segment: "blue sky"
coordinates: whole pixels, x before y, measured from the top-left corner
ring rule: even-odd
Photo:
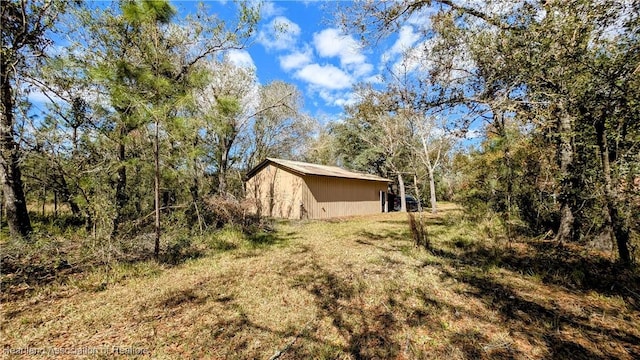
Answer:
[[[413,17],[406,21],[397,31],[376,42],[374,46],[364,47],[358,41],[360,34],[346,34],[341,32],[334,18],[335,13],[340,7],[353,5],[347,1],[275,1],[261,1],[261,19],[247,49],[230,51],[226,54],[235,64],[255,69],[259,83],[266,84],[278,80],[293,84],[304,94],[304,111],[323,124],[340,119],[344,113],[344,106],[358,101],[353,92],[354,85],[361,83],[377,84],[382,86],[382,75],[387,68],[396,69],[403,60],[403,55],[415,53],[421,59],[431,46],[430,39],[426,39],[419,33],[428,23],[428,16]],[[210,14],[214,14],[232,26],[238,14],[238,6],[235,2],[226,0],[184,1],[172,0],[172,4],[178,11],[178,17],[196,13],[197,6],[202,2]],[[29,94],[36,110],[42,110],[49,100],[38,90]],[[422,71],[429,67],[429,59],[425,62],[409,64],[409,68],[416,70],[418,66],[423,67]],[[96,6],[112,6],[112,1],[93,1]],[[453,118],[450,113],[447,118]]]
[[[357,40],[357,36],[341,33],[333,18],[333,12],[340,6],[350,5],[348,2],[324,1],[268,1],[263,3],[260,23],[251,45],[245,50],[232,51],[228,55],[236,64],[255,68],[259,80],[263,85],[275,80],[281,80],[296,85],[305,97],[305,108],[308,113],[322,122],[338,119],[342,113],[345,105],[355,101],[352,91],[354,85],[361,82],[377,83],[381,81],[380,72],[384,67],[383,57],[389,62],[396,61],[404,49],[411,46],[418,40],[418,36],[410,24],[406,25],[399,34],[391,36],[374,48],[363,48]],[[230,1],[204,1],[212,13],[218,13],[222,18],[233,16],[237,5]],[[173,1],[173,5],[183,14],[192,11],[198,3]]]

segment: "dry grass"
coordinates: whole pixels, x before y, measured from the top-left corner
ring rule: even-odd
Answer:
[[[487,240],[483,230],[450,214],[456,211],[446,205],[438,216],[429,215],[428,228],[434,254],[414,247],[405,214],[395,213],[335,220],[279,223],[277,233],[248,241],[227,232],[222,241],[230,245],[227,251],[192,260],[172,268],[149,262],[95,272],[64,284],[49,284],[30,292],[30,296],[3,302],[0,341],[4,349],[49,348],[104,351],[96,356],[110,357],[115,346],[122,351],[145,351],[144,356],[162,359],[187,358],[256,358],[267,359],[278,352],[280,359],[324,358],[360,359],[469,358],[611,358],[630,359],[640,357],[640,315],[634,274],[624,275],[635,283],[619,284],[597,271],[601,254],[579,254],[577,249],[555,247],[545,242],[520,242],[509,246]]]

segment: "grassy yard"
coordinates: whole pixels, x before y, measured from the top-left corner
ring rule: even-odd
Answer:
[[[54,348],[70,359],[73,351],[100,352],[89,357],[136,353],[150,358],[279,359],[325,358],[329,359],[500,358],[603,358],[640,359],[640,280],[636,273],[620,273],[602,254],[540,240],[507,244],[502,240],[492,240],[492,229],[463,220],[451,205],[436,216],[429,215],[428,228],[434,248],[433,253],[413,247],[405,214],[395,213],[335,220],[280,223],[276,232],[248,240],[229,232],[219,234],[217,252],[170,267],[149,261],[96,270],[87,274],[70,274],[67,279],[25,289],[22,296],[3,294],[0,341],[5,356],[14,350]]]

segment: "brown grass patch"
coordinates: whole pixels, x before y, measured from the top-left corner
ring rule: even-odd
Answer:
[[[483,229],[456,216],[454,207],[445,207],[439,215],[424,214],[434,253],[414,247],[405,214],[393,213],[331,221],[284,222],[277,225],[277,233],[245,244],[242,239],[228,239],[235,245],[226,251],[191,260],[173,267],[150,264],[122,271],[130,274],[103,286],[100,273],[79,282],[44,286],[30,295],[3,303],[0,338],[5,352],[27,348],[102,349],[145,349],[144,356],[158,358],[267,359],[278,353],[280,359],[323,358],[369,359],[472,358],[610,358],[631,359],[640,357],[640,313],[636,296],[639,282],[637,274],[616,268],[605,255],[541,241],[525,241],[508,245],[487,238]]]

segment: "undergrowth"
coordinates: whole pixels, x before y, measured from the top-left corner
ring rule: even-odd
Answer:
[[[152,233],[142,234],[129,238],[96,238],[81,230],[76,233],[70,231],[46,233],[40,230],[33,233],[29,241],[9,238],[0,243],[0,282],[4,299],[28,295],[39,287],[54,283],[62,284],[73,283],[82,284],[83,288],[104,288],[105,284],[116,283],[123,279],[141,274],[154,274],[163,269],[179,265],[191,260],[237,249],[248,249],[263,248],[274,244],[276,237],[270,227],[255,226],[251,228],[230,224],[217,229],[212,229],[201,233],[182,227],[165,228],[161,241],[161,252],[158,258],[153,257],[154,237]],[[149,271],[143,269],[155,269]]]

